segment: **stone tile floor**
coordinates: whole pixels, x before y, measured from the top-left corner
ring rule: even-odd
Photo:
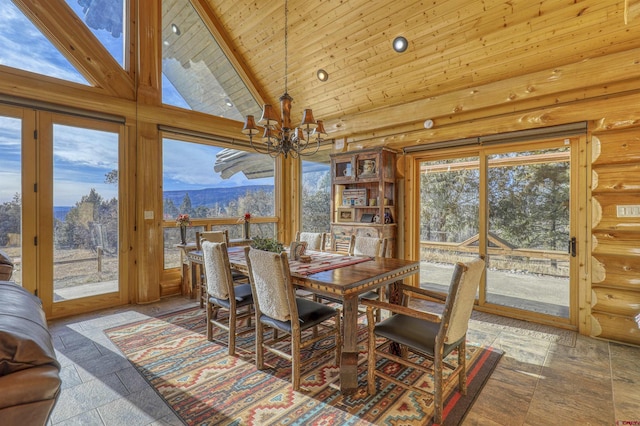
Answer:
[[[508,325],[499,325],[501,320],[487,314],[474,314],[470,323],[469,340],[502,349],[505,354],[464,421],[464,425],[611,425],[640,424],[640,347],[608,342],[578,335],[569,339],[557,337],[568,333],[547,326],[532,332],[527,323],[509,320]],[[48,425],[182,425],[181,421],[137,372],[103,333],[105,329],[154,315],[196,305],[195,301],[176,296],[150,305],[132,305],[54,321],[49,324],[62,370],[63,388]]]

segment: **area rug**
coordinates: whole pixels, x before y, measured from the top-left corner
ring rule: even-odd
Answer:
[[[210,342],[205,339],[205,311],[197,307],[105,330],[106,334],[186,425],[369,425],[374,424],[397,425],[430,425],[433,412],[433,398],[404,390],[390,383],[379,381],[377,394],[368,397],[366,390],[366,327],[361,325],[359,335],[359,387],[354,395],[342,395],[339,389],[339,370],[331,353],[323,360],[303,368],[300,392],[293,391],[290,380],[290,365],[287,361],[265,354],[265,361],[271,368],[260,371],[254,365],[255,342],[252,333],[239,337],[237,344],[238,350],[235,357],[227,355],[226,334],[220,333],[213,338],[221,341]],[[444,425],[455,425],[460,423],[503,354],[495,349],[477,346],[470,341],[467,346],[468,368],[468,394],[464,396],[455,391],[448,390],[444,411]],[[429,383],[433,378],[421,376],[411,369],[395,368],[394,376],[406,381],[422,380]],[[455,364],[457,355],[453,353],[448,360]],[[393,369],[394,363],[379,368]]]

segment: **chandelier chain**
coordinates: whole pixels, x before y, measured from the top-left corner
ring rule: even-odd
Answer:
[[[297,127],[291,123],[290,113],[292,98],[288,93],[288,0],[285,0],[284,39],[284,94],[280,97],[281,119],[278,118],[271,104],[264,104],[262,117],[258,123],[264,127],[264,133],[262,137],[262,143],[254,143],[254,139],[262,130],[257,126],[253,115],[247,115],[242,132],[248,136],[251,147],[256,151],[263,154],[267,154],[274,158],[282,154],[285,159],[289,156],[296,158],[313,155],[317,153],[327,134],[324,128],[322,120],[315,120],[311,108],[304,109],[301,124]],[[306,151],[307,147],[311,150]]]
[[[284,42],[285,64],[284,91],[286,93],[288,93],[288,35],[288,0],[285,0],[285,11],[284,34]]]

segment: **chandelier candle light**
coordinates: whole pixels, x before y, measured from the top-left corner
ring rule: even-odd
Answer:
[[[327,134],[324,128],[322,120],[315,120],[311,109],[304,109],[302,120],[300,126],[294,129],[291,124],[291,119],[290,115],[292,98],[287,92],[288,80],[288,2],[285,0],[285,42],[284,46],[285,56],[285,93],[280,97],[281,115],[281,122],[277,116],[271,104],[264,104],[262,116],[258,123],[264,127],[264,131],[261,144],[254,144],[253,136],[259,133],[260,129],[256,124],[253,115],[247,115],[242,132],[249,136],[250,143],[253,149],[260,153],[267,154],[274,158],[281,154],[286,158],[290,155],[294,158],[311,155],[316,153]],[[306,148],[312,148],[307,152],[302,153]]]

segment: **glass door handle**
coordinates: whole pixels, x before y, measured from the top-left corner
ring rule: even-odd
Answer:
[[[572,257],[576,257],[576,252],[577,242],[576,237],[572,237],[569,242],[568,252],[570,253]]]

